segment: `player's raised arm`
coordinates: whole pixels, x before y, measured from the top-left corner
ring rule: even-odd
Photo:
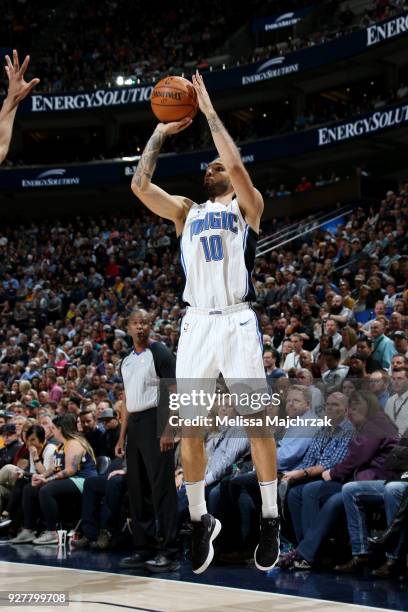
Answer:
[[[180,233],[180,224],[183,224],[189,207],[189,200],[180,196],[174,196],[169,194],[159,187],[151,182],[152,177],[156,166],[158,156],[166,138],[170,135],[178,133],[189,126],[193,122],[189,117],[177,122],[163,123],[159,123],[148,142],[141,156],[131,183],[131,187],[133,192],[151,211],[160,216],[173,221],[176,225],[177,233]]]
[[[210,128],[215,145],[227,172],[229,176],[241,209],[244,213],[247,222],[258,231],[260,218],[263,211],[263,199],[259,191],[255,188],[247,171],[243,163],[238,149],[215,111],[201,75],[197,71],[192,80],[197,96],[200,109],[206,117]]]
[[[26,97],[39,82],[39,78],[34,78],[28,83],[23,79],[30,60],[28,55],[20,68],[17,50],[13,50],[13,63],[8,55],[6,57],[7,64],[5,68],[9,82],[8,94],[4,101],[0,114],[0,163],[3,162],[9,149],[15,116],[18,104]]]

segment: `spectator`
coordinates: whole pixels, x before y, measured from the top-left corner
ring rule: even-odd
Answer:
[[[24,488],[29,482],[29,478],[34,474],[42,474],[48,471],[52,466],[56,445],[52,443],[47,442],[45,436],[45,430],[39,425],[29,425],[25,434],[26,442],[30,457],[29,468],[27,472],[23,472],[20,468],[17,473],[17,479],[11,491],[10,498],[7,505],[7,511],[3,512],[0,523],[0,528],[12,524],[12,528],[16,533],[21,526],[23,519],[22,497]]]
[[[346,455],[340,462],[322,473],[323,481],[310,482],[291,490],[288,497],[288,503],[298,544],[297,549],[282,557],[280,564],[286,567],[293,565],[294,569],[309,569],[314,561],[324,539],[338,522],[343,510],[342,484],[352,479],[363,481],[375,478],[387,478],[392,474],[386,467],[387,458],[398,441],[398,437],[396,429],[382,411],[376,399],[370,392],[356,391],[351,395],[348,410],[348,417],[356,429],[356,434],[351,441]]]
[[[324,412],[324,400],[323,395],[319,388],[314,385],[313,375],[311,371],[304,368],[300,368],[296,373],[296,377],[298,381],[298,384],[304,386],[308,388],[311,394],[311,407],[317,416],[321,416]]]
[[[331,348],[333,349],[327,349],[322,353],[328,369],[322,374],[322,380],[328,393],[332,393],[335,391],[339,390],[342,382],[347,375],[350,367],[344,365],[340,365],[341,354],[339,349]]]
[[[357,339],[357,335],[354,329],[349,326],[345,326],[341,331],[342,341],[342,345],[340,349],[341,357],[341,363],[344,364],[351,356],[355,354],[356,350]]]
[[[386,405],[390,397],[389,389],[390,383],[390,379],[387,373],[383,370],[377,370],[370,374],[369,378],[370,384],[370,388],[371,392],[375,394],[382,409],[385,410]]]
[[[304,478],[315,478],[341,461],[346,456],[352,436],[352,425],[346,417],[348,402],[346,397],[341,392],[336,392],[329,395],[326,401],[326,414],[329,419],[331,424],[318,430],[312,440],[311,444],[302,461],[293,469],[285,473],[283,477],[284,481],[289,481],[293,488],[289,491],[296,491],[296,495],[300,495],[301,491],[296,485],[298,480],[299,484]]]
[[[14,544],[33,543],[38,545],[57,544],[58,540],[56,527],[60,511],[59,503],[63,500],[65,505],[68,498],[74,506],[80,504],[85,477],[96,475],[95,461],[92,449],[84,437],[77,432],[75,420],[71,415],[61,417],[56,417],[53,421],[53,435],[59,441],[59,445],[55,451],[53,467],[42,474],[34,474],[31,483],[24,488],[23,499],[24,518],[22,531],[14,538],[10,542]],[[44,518],[46,525],[46,531],[37,538],[35,530],[41,513]]]
[[[348,323],[352,316],[352,311],[348,308],[345,307],[343,303],[343,299],[341,295],[334,295],[333,297],[331,306],[329,311],[330,315],[330,319],[334,320],[341,325]]]
[[[274,349],[268,349],[264,350],[263,357],[265,372],[269,387],[273,389],[273,381],[278,378],[287,376],[284,370],[280,369],[277,365],[279,362],[279,353]]]
[[[98,418],[104,425],[105,431],[103,435],[103,445],[104,451],[108,457],[113,460],[115,457],[115,448],[119,439],[120,431],[120,426],[117,414],[112,408],[106,407],[107,408],[101,411]],[[100,403],[107,404],[106,402],[102,402]]]
[[[310,191],[312,188],[312,184],[304,175],[301,179],[300,183],[296,186],[296,192],[303,192]]]
[[[372,355],[374,360],[378,361],[381,369],[388,369],[391,364],[391,358],[397,352],[391,339],[384,335],[384,323],[380,320],[376,319],[371,325],[371,337],[373,341],[373,351]]]
[[[292,352],[288,353],[286,357],[283,365],[283,369],[287,372],[292,368],[299,368],[300,364],[300,354],[302,350],[303,346],[303,337],[299,334],[295,333],[290,336],[290,340],[292,344],[293,350]]]
[[[9,423],[2,426],[0,432],[4,442],[4,447],[0,451],[0,468],[8,464],[12,464],[16,461],[16,457],[19,450],[22,446],[20,436],[17,432],[16,425],[12,423]]]
[[[365,371],[369,374],[375,371],[382,369],[380,363],[373,358],[373,343],[371,339],[364,337],[360,337],[357,342],[357,352],[358,354],[366,357],[365,362]]]
[[[329,348],[334,348],[339,349],[342,341],[342,337],[338,330],[338,324],[336,320],[331,317],[328,317],[325,323],[325,334],[328,335],[332,342],[332,346]]]
[[[121,459],[117,459],[110,465],[106,474],[91,477],[86,479],[82,498],[81,527],[82,536],[79,540],[73,541],[73,545],[77,550],[89,547],[99,550],[105,550],[109,548],[115,535],[120,531],[120,517],[123,499],[127,490],[126,469]]]
[[[395,348],[398,354],[408,358],[408,340],[407,336],[404,332],[400,331],[396,331],[393,335],[393,337]]]
[[[83,434],[93,450],[95,457],[98,457],[106,454],[105,441],[104,432],[98,429],[95,409],[94,409],[93,405],[81,411],[80,416],[80,420]]]
[[[401,434],[408,428],[408,381],[407,368],[392,372],[391,378],[395,394],[390,397],[387,402],[385,408],[385,412],[396,425]]]
[[[405,356],[396,354],[392,357],[391,361],[391,365],[389,371],[391,374],[395,371],[408,367],[408,360]]]
[[[61,399],[63,395],[63,390],[57,383],[57,378],[54,370],[48,369],[46,374],[46,378],[49,398],[50,400],[58,403]]]

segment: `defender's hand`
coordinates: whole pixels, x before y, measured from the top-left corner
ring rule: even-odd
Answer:
[[[27,83],[24,79],[24,76],[30,60],[30,56],[26,56],[21,67],[20,66],[17,50],[13,50],[13,63],[8,55],[5,57],[7,65],[5,68],[9,81],[9,85],[7,97],[10,103],[12,108],[18,105],[32,90],[40,81],[37,77]]]

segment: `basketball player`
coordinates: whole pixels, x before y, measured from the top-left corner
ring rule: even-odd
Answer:
[[[18,104],[26,97],[39,82],[39,78],[34,78],[28,83],[23,79],[30,60],[28,55],[20,68],[17,50],[13,50],[13,62],[11,62],[10,57],[6,54],[6,61],[7,65],[5,68],[9,82],[9,86],[7,96],[4,101],[0,113],[0,163],[3,162],[8,152],[11,139],[13,126]]]
[[[262,196],[254,187],[241,159],[239,151],[215,112],[201,75],[197,72],[192,79],[200,109],[207,119],[219,157],[209,164],[204,177],[204,186],[209,198],[202,204],[197,204],[185,197],[170,195],[151,182],[159,153],[166,138],[187,128],[193,122],[189,118],[157,126],[143,152],[132,181],[132,191],[152,212],[174,222],[177,234],[180,238],[181,262],[186,278],[183,300],[189,304],[183,321],[178,349],[176,370],[177,384],[186,379],[212,380],[212,390],[220,371],[226,380],[265,380],[260,334],[255,313],[249,304],[255,297],[251,276],[263,205]],[[199,436],[182,438],[182,461],[191,519],[193,524],[192,549],[192,570],[199,575],[209,566],[214,554],[212,542],[221,530],[220,522],[207,513],[204,478],[206,461],[203,439]],[[276,452],[274,440],[271,436],[255,437],[248,428],[252,455],[259,481],[262,500],[262,511],[260,541],[255,551],[255,563],[257,568],[265,571],[275,566],[279,553],[279,523],[276,499]]]

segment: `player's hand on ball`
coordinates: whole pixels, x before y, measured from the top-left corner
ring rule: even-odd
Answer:
[[[195,90],[197,94],[197,98],[200,110],[206,115],[215,110],[214,109],[210,98],[204,83],[203,78],[197,69],[196,74],[192,76],[192,82]]]
[[[28,82],[23,79],[30,60],[30,56],[26,56],[23,63],[20,68],[17,50],[13,50],[13,63],[8,55],[6,55],[6,62],[7,64],[5,68],[9,82],[9,86],[7,98],[9,99],[13,107],[18,105],[20,101],[24,99],[40,81],[37,77]]]
[[[185,129],[190,126],[193,120],[189,116],[179,121],[166,123],[159,123],[156,129],[167,135],[172,135],[177,133]]]

